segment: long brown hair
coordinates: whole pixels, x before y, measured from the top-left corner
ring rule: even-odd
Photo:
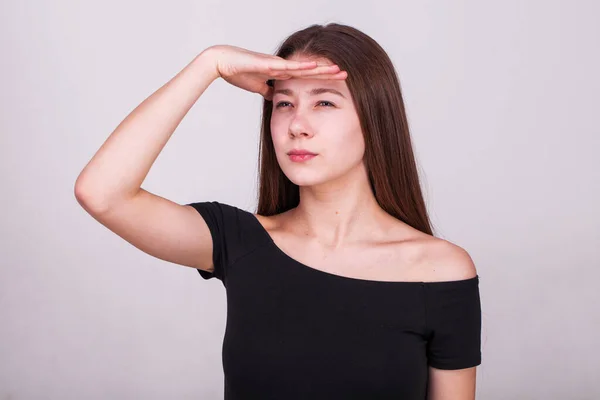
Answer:
[[[431,225],[422,194],[400,84],[392,62],[386,52],[374,39],[354,27],[335,23],[324,25],[315,24],[294,33],[282,42],[275,55],[286,59],[294,54],[326,58],[349,73],[346,81],[357,111],[365,141],[364,160],[371,188],[378,203],[386,212],[422,232],[433,235]],[[264,98],[261,119],[261,142],[259,152],[259,182],[257,214],[264,215],[280,214],[299,205],[299,188],[286,177],[278,164],[272,140],[270,126],[273,103]]]

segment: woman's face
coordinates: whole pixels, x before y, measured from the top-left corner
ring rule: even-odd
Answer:
[[[270,128],[277,159],[284,174],[297,186],[310,186],[324,183],[342,177],[354,169],[362,166],[365,145],[363,135],[353,101],[345,80],[299,78],[274,81],[273,107]],[[302,161],[295,160],[287,153],[296,149],[302,149],[318,154],[312,158]],[[291,56],[290,60],[314,60],[326,64],[332,64],[328,59]]]

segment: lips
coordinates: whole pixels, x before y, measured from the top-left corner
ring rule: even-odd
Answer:
[[[300,156],[307,155],[316,155],[318,154],[305,150],[293,150],[289,152],[286,154],[291,155],[302,155]]]

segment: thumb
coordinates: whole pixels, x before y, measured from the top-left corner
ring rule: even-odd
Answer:
[[[271,101],[272,101],[273,97],[273,89],[272,82],[273,81],[269,80],[263,84],[259,90],[259,92],[266,100]]]
[[[246,80],[240,84],[238,86],[244,89],[253,93],[257,93],[266,98],[270,100],[269,97],[273,98],[272,97],[272,88],[266,82],[261,80],[254,77],[250,77],[248,76]]]

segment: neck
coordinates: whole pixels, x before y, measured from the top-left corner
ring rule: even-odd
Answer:
[[[301,231],[303,235],[318,238],[323,244],[332,249],[367,238],[380,226],[382,219],[386,214],[377,202],[370,187],[366,170],[361,162],[359,167],[339,179],[318,185],[300,187],[300,198],[299,205],[289,212],[295,230]]]

